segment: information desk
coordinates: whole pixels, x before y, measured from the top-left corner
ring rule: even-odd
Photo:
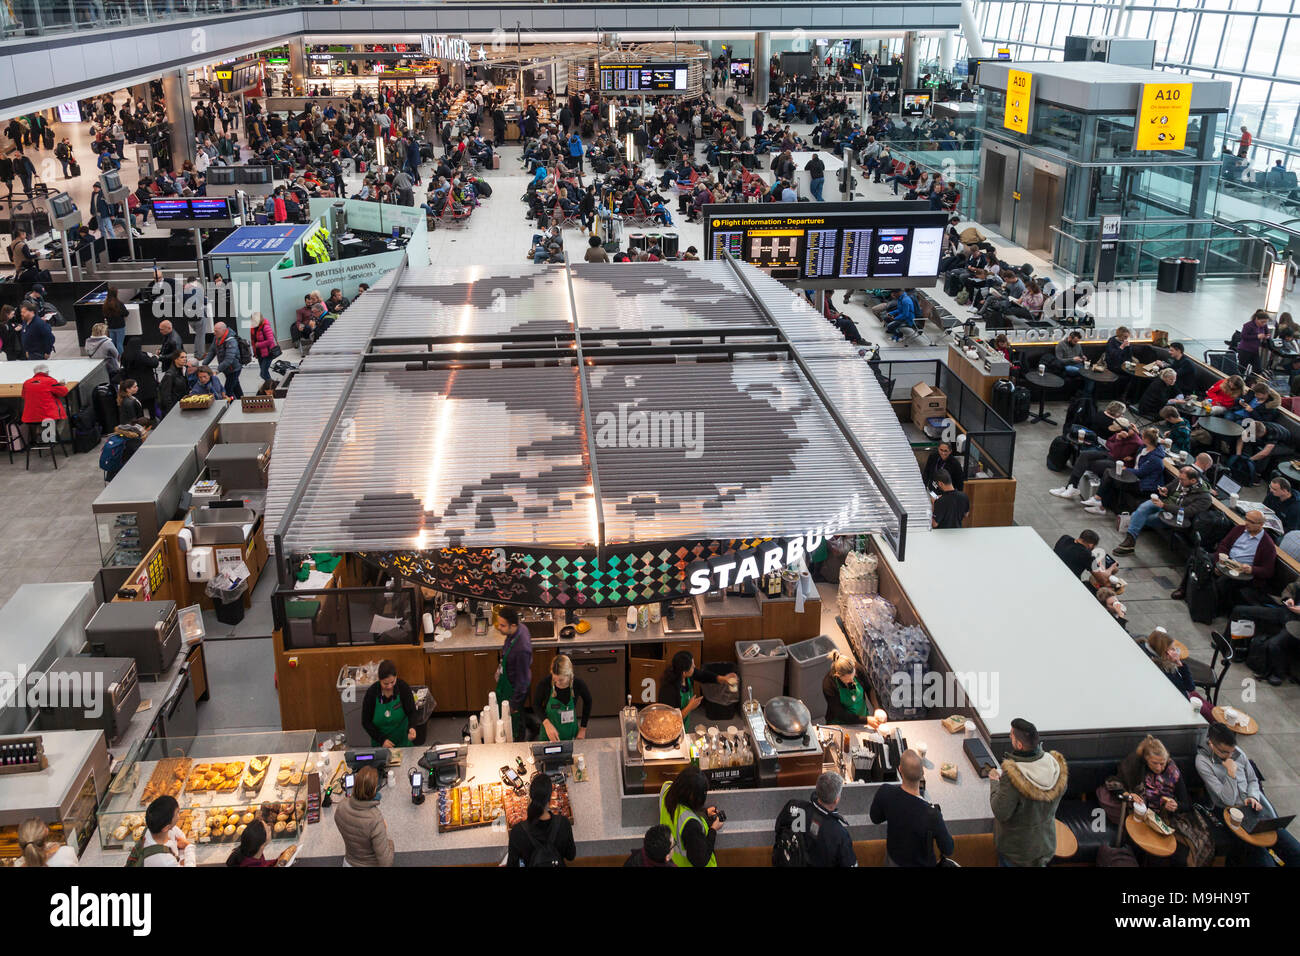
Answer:
[[[1205,722],[1032,528],[1001,527],[931,531],[909,540],[907,560],[899,563],[887,546],[878,546],[883,566],[897,581],[933,640],[931,668],[955,673],[969,696],[997,755],[1009,749],[1010,722],[1019,716],[1034,722],[1050,747],[1073,759],[1122,759],[1149,733],[1159,736],[1176,757],[1190,757],[1207,726]]]

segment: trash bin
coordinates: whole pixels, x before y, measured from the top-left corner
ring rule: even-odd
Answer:
[[[741,697],[741,690],[733,690],[727,683],[721,682],[715,683],[701,683],[704,715],[710,720],[717,721],[729,719],[735,716],[737,705]],[[704,670],[720,677],[727,674],[733,674],[737,672],[735,664],[727,662],[703,664]]]
[[[786,670],[788,656],[786,648],[782,640],[737,641],[735,645],[740,681],[739,691],[742,700],[748,699],[751,687],[754,700],[763,706],[771,698],[784,695]]]
[[[836,646],[829,636],[821,636],[786,646],[788,656],[786,694],[804,701],[814,722],[826,716],[826,703],[821,687],[824,677],[829,673]]]
[[[1178,275],[1178,292],[1195,292],[1196,288],[1199,268],[1199,259],[1184,257],[1179,260]]]
[[[247,579],[238,582],[233,588],[223,589],[214,586],[214,581],[210,581],[205,588],[205,593],[213,600],[215,613],[218,621],[224,624],[234,625],[243,621],[245,610],[243,604],[243,597],[247,589]]]
[[[1158,260],[1157,277],[1157,291],[1168,293],[1174,293],[1178,291],[1179,285],[1180,259],[1173,257],[1165,257]]]

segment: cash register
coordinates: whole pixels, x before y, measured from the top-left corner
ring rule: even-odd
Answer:
[[[549,741],[532,744],[531,751],[539,771],[553,777],[563,779],[563,767],[573,764],[573,741]]]
[[[451,786],[464,776],[468,747],[464,744],[450,744],[441,746],[435,746],[426,751],[418,761],[419,766],[429,772],[431,789]]]
[[[367,749],[348,750],[344,754],[344,761],[350,773],[355,774],[365,767],[373,767],[378,775],[378,786],[381,790],[386,782],[389,753],[388,748],[371,748]]]

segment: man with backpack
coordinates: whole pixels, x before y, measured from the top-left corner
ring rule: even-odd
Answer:
[[[842,793],[844,780],[838,773],[828,772],[820,776],[810,801],[793,799],[787,802],[776,821],[772,865],[783,867],[854,867],[858,865],[846,822],[836,809]]]
[[[216,359],[216,368],[224,377],[223,385],[225,394],[233,398],[242,397],[243,393],[240,384],[240,373],[244,364],[243,357],[244,344],[229,328],[224,322],[217,322],[213,329],[213,345],[202,360],[200,365],[211,365],[214,358]],[[249,359],[251,362],[251,347],[249,347]]]
[[[146,810],[145,817],[146,831],[131,850],[125,865],[129,867],[193,867],[197,865],[195,848],[176,824],[179,814],[178,800],[170,796],[162,796],[155,799]]]

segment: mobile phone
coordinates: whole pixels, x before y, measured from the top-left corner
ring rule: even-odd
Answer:
[[[355,784],[355,775],[350,773],[345,775],[343,782],[345,792],[348,796],[352,794]]]

